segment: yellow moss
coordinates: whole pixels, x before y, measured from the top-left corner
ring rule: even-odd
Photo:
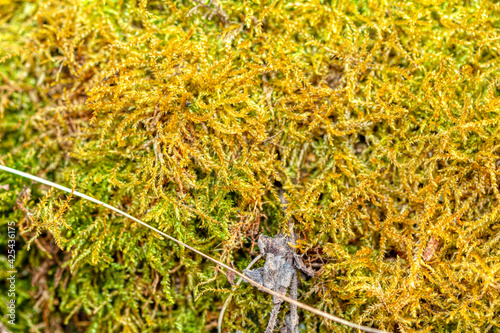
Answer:
[[[14,46],[27,45],[21,56],[3,60],[2,78],[8,68],[16,68],[18,81],[0,79],[8,103],[14,103],[14,91],[23,91],[36,112],[29,120],[36,135],[22,145],[35,153],[39,172],[60,180],[73,171],[86,190],[209,253],[219,248],[221,259],[243,269],[252,257],[251,249],[258,233],[272,234],[287,230],[290,216],[300,239],[295,246],[318,271],[316,279],[303,279],[301,289],[304,301],[349,320],[391,331],[411,332],[499,330],[500,303],[499,200],[499,51],[500,7],[492,1],[477,2],[278,1],[142,2],[122,1],[39,1],[22,37],[15,43],[11,36],[16,19],[6,18],[8,28],[0,32]],[[53,291],[64,301],[58,310],[69,314],[87,296],[88,324],[94,331],[204,330],[218,313],[227,283],[197,258],[135,227],[124,225],[107,211],[84,205],[65,214],[74,232],[65,249],[72,252],[75,292]],[[226,324],[231,330],[262,331],[271,302],[257,291],[238,290]],[[104,274],[137,276],[122,294],[113,293],[102,279],[96,284],[78,277],[100,267]],[[304,313],[304,331],[342,331],[341,327]],[[48,228],[58,240],[63,224],[42,218],[40,227]],[[194,302],[183,294],[199,284],[200,293]],[[282,187],[289,204],[285,214],[278,195]],[[108,295],[109,309],[98,305],[105,300],[99,294]],[[2,102],[6,114],[15,114],[15,109]],[[5,163],[21,153],[17,150]]]

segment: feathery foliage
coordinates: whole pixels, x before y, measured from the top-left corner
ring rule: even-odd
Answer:
[[[390,331],[409,332],[483,331],[500,328],[500,227],[499,223],[500,129],[499,123],[500,7],[495,1],[380,2],[368,1],[91,1],[43,0],[0,2],[0,163],[75,187],[121,209],[241,270],[258,254],[257,239],[260,232],[270,236],[287,231],[290,217],[299,236],[295,249],[317,270],[314,279],[300,274],[299,299],[350,321]],[[226,277],[200,258],[101,207],[52,192],[37,184],[20,194],[26,182],[0,172],[0,206],[2,226],[14,219],[31,249],[18,255],[20,311],[19,331],[61,332],[66,324],[81,332],[198,332],[216,329],[218,313],[231,288]],[[264,331],[272,306],[271,298],[244,284],[235,291],[224,325],[229,330]],[[349,329],[300,312],[303,332],[345,331]],[[281,188],[289,204],[284,208],[280,200]]]

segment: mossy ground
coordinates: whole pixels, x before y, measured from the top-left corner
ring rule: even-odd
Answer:
[[[242,270],[257,254],[256,240],[260,232],[270,236],[287,229],[290,216],[300,240],[296,249],[317,272],[314,278],[301,277],[300,300],[350,321],[394,332],[452,332],[500,330],[500,226],[499,222],[500,122],[500,5],[494,1],[91,1],[0,1],[0,163],[69,186],[122,209],[173,236]],[[219,311],[231,288],[225,276],[210,263],[103,208],[78,199],[63,204],[68,197],[37,183],[19,195],[29,182],[0,171],[0,222],[4,229],[10,220],[18,224],[18,325],[11,332],[214,332]],[[227,331],[263,332],[272,306],[271,297],[243,284],[235,293],[224,324]],[[306,313],[299,313],[304,332],[343,332],[349,329]],[[290,203],[285,210],[280,200],[280,189]],[[8,298],[2,283],[0,298],[2,305]],[[7,269],[6,255],[1,254],[1,265]],[[6,248],[6,238],[0,237],[1,248]]]

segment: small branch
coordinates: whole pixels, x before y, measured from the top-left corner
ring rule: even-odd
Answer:
[[[283,132],[283,130],[280,130],[279,132],[274,135],[270,137],[269,137],[263,141],[261,142],[264,144],[266,144],[273,140],[275,138]]]

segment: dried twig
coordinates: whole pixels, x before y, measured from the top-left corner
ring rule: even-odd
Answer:
[[[282,130],[279,131],[274,135],[265,139],[266,140],[262,141],[263,144],[267,144],[273,140],[284,131]]]

